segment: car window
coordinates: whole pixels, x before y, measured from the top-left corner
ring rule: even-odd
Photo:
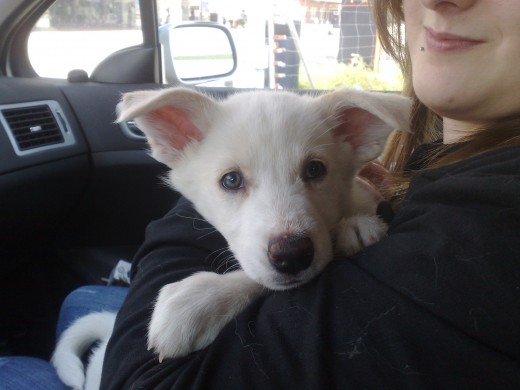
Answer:
[[[256,1],[216,0],[197,1],[181,0],[157,0],[158,25],[185,23],[189,21],[215,22],[225,26],[230,30],[236,47],[238,65],[236,71],[229,77],[199,84],[208,87],[260,88],[283,89],[332,89],[343,86],[361,89],[398,91],[402,89],[402,77],[397,66],[381,49],[367,0],[335,0],[312,2],[301,0]],[[142,43],[138,0],[57,0],[36,25],[29,39],[29,55],[32,65],[40,76],[65,78],[71,69],[82,69],[90,73],[101,60],[119,49]],[[208,42],[208,47],[215,46]]]
[[[28,45],[29,58],[33,67],[39,76],[43,77],[66,78],[69,71],[75,69],[83,69],[89,74],[106,57],[117,50],[142,43],[143,39],[140,24],[139,2],[135,0],[80,0],[57,0],[39,20],[30,34]]]
[[[208,86],[231,86],[239,88],[317,89],[332,89],[341,86],[373,90],[402,90],[402,77],[397,65],[381,50],[368,1],[352,0],[307,1],[303,0],[255,1],[216,0],[200,1],[182,1],[158,0],[159,24],[173,24],[189,21],[210,21],[224,24],[230,29],[237,49],[238,69],[229,79],[204,84]]]

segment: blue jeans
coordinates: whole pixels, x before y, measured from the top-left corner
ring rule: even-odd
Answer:
[[[58,378],[52,365],[48,362],[41,359],[19,356],[0,357],[0,390],[54,390],[69,389]],[[127,287],[85,286],[73,291],[67,296],[62,305],[57,326],[57,338],[76,319],[91,312],[102,311],[117,311],[125,298],[127,291]]]

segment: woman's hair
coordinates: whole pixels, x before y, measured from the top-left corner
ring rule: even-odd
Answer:
[[[392,135],[382,159],[384,164],[400,182],[399,189],[407,188],[408,179],[404,171],[405,165],[410,155],[417,146],[426,143],[430,143],[442,139],[442,118],[419,101],[414,92],[412,84],[412,68],[404,33],[404,16],[402,8],[402,0],[372,0],[374,13],[374,18],[382,48],[400,65],[404,78],[403,94],[412,98],[413,102],[411,117],[411,133],[396,132]],[[496,122],[483,125],[481,131],[476,131],[461,141],[465,141],[462,146],[449,153],[445,153],[441,150],[437,151],[444,157],[439,159],[432,156],[433,163],[428,166],[438,166],[452,163],[489,150],[509,145],[520,144],[520,116],[508,118]]]

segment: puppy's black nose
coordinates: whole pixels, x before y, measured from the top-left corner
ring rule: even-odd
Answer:
[[[292,236],[283,236],[272,239],[269,243],[268,256],[271,263],[279,272],[290,274],[295,274],[309,267],[312,262],[314,254],[314,249],[312,240],[308,237]]]

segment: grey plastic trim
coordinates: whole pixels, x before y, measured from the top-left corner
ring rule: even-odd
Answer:
[[[139,141],[146,142],[147,140],[146,136],[138,128],[134,120],[126,120],[128,121],[123,121],[119,123],[120,126],[123,133],[130,139]]]
[[[76,141],[73,133],[65,115],[59,103],[53,100],[44,100],[42,101],[38,101],[4,105],[0,105],[0,123],[5,130],[15,152],[19,156],[24,156],[64,147],[68,147],[74,145]],[[47,105],[50,109],[54,117],[58,127],[63,137],[64,141],[56,144],[38,146],[27,150],[20,150],[14,134],[11,128],[3,115],[2,110],[7,109],[28,108],[42,105]],[[34,127],[38,127],[40,125],[35,122]]]

